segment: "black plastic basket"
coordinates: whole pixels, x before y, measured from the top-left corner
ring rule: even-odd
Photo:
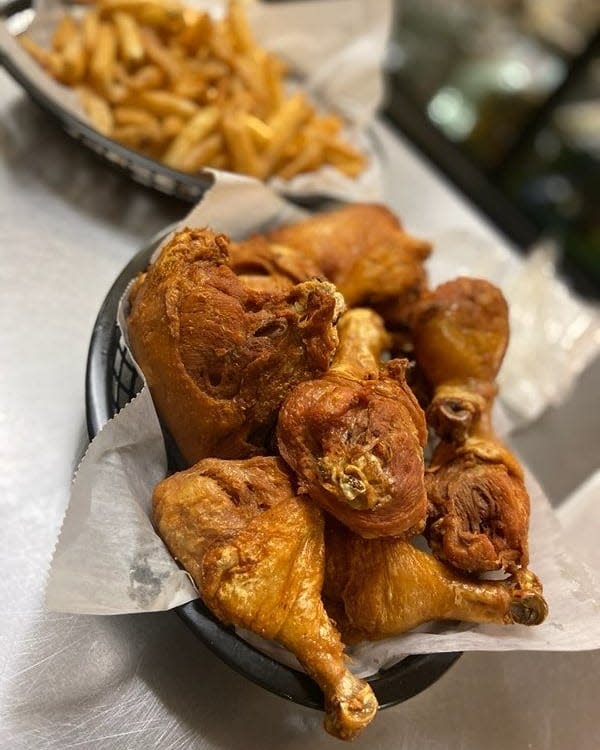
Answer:
[[[141,384],[116,324],[118,302],[131,279],[146,267],[152,254],[170,229],[156,237],[132,259],[117,278],[104,301],[95,324],[89,349],[86,376],[86,410],[89,436],[91,440],[107,421],[139,391]],[[228,628],[218,621],[199,599],[177,608],[178,614],[203,642],[227,664],[246,677],[269,691],[300,704],[319,709],[323,709],[323,696],[317,685],[305,674],[271,659],[239,637],[232,628]],[[424,690],[442,676],[459,657],[459,652],[410,656],[388,669],[383,670],[368,679],[382,708],[402,702]]]

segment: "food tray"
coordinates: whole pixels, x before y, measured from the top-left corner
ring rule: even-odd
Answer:
[[[196,175],[187,174],[170,168],[108,138],[99,133],[90,126],[67,111],[45,94],[25,71],[0,49],[0,63],[6,70],[25,90],[38,105],[57,120],[69,136],[81,143],[118,171],[125,173],[136,182],[165,194],[195,203],[213,183],[212,175],[207,172],[201,172]],[[18,25],[24,28],[32,23],[35,14],[31,0],[14,0],[0,5],[0,22],[11,18],[16,22],[18,14],[23,14],[23,23]]]
[[[91,440],[106,422],[140,390],[142,384],[120,335],[116,322],[118,303],[130,280],[148,265],[152,253],[173,227],[169,227],[151,240],[149,244],[137,253],[117,278],[103,302],[93,329],[88,355],[86,374],[86,413],[89,436]],[[272,659],[253,647],[237,635],[233,629],[225,626],[216,619],[199,599],[177,608],[178,614],[203,642],[226,663],[238,672],[271,692],[303,705],[323,710],[323,698],[320,689],[307,675]],[[382,670],[368,679],[382,708],[402,702],[424,690],[442,676],[459,657],[461,653],[440,653],[409,656],[388,669]],[[173,455],[168,446],[169,459],[173,464]]]

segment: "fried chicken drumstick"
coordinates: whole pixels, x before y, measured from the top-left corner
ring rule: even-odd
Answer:
[[[459,278],[440,286],[424,300],[419,309],[413,332],[416,361],[434,389],[433,399],[427,411],[428,423],[441,439],[425,476],[430,512],[425,534],[435,554],[460,569],[474,573],[498,569],[514,572],[526,567],[528,562],[529,497],[525,488],[522,470],[517,460],[495,435],[491,423],[491,410],[497,390],[494,382],[505,352],[509,334],[507,305],[500,291],[485,280]]]
[[[422,530],[426,516],[427,502],[424,484],[423,447],[427,437],[424,414],[406,383],[404,375],[406,360],[394,360],[383,366],[379,357],[389,341],[381,318],[372,310],[356,308],[343,315],[338,324],[339,347],[331,367],[321,378],[299,384],[286,399],[280,411],[277,429],[277,440],[280,454],[298,475],[300,492],[306,492],[326,510],[360,535],[367,537],[411,535]]]
[[[323,592],[325,604],[347,644],[392,637],[431,620],[461,620],[467,622],[536,625],[545,620],[547,609],[538,580],[530,572],[520,578],[503,581],[478,581],[462,576],[448,566],[404,540],[394,539],[363,539],[332,519],[326,523],[326,577]]]
[[[312,279],[283,290],[257,290],[245,285],[229,266],[228,238],[207,229],[186,229],[175,234],[165,246],[156,262],[138,280],[132,291],[128,328],[131,347],[148,383],[158,413],[188,464],[205,457],[243,458],[262,452],[275,425],[278,410],[287,393],[300,381],[319,376],[327,370],[337,346],[336,320],[343,307],[343,300],[332,283]]]
[[[280,458],[256,457],[242,461],[204,459],[190,469],[173,475],[156,486],[153,499],[154,519],[160,534],[172,554],[191,575],[205,603],[222,622],[243,627],[266,638],[276,640],[294,654],[324,692],[326,710],[325,729],[341,739],[351,739],[371,721],[377,709],[376,699],[367,683],[353,676],[346,666],[340,636],[325,611],[321,598],[325,562],[322,513],[309,499],[296,496],[289,472]]]

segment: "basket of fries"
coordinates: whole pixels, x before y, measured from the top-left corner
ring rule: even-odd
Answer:
[[[60,119],[66,130],[135,178],[164,192],[191,199],[199,197],[211,182],[207,169],[237,172],[271,182],[283,192],[351,197],[375,197],[378,190],[365,139],[339,96],[318,98],[327,87],[320,74],[316,92],[304,81],[295,56],[294,65],[259,42],[245,5],[239,0],[191,7],[176,0],[101,0],[87,5],[37,6],[34,20],[27,25],[14,19],[27,5],[22,1],[5,7],[9,32],[0,36],[0,53],[7,70],[27,89],[35,100]],[[265,14],[284,10],[253,3]],[[324,79],[333,75],[331,58]]]

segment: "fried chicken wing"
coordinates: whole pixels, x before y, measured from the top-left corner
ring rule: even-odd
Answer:
[[[326,574],[323,596],[327,609],[341,631],[344,642],[350,644],[365,640],[376,640],[398,635],[426,622],[437,620],[461,620],[466,622],[535,625],[541,623],[547,615],[547,605],[541,593],[541,586],[533,574],[525,573],[505,581],[478,581],[462,576],[426,552],[418,549],[409,542],[397,539],[363,539],[332,519],[326,522]]]
[[[346,667],[340,636],[325,611],[321,598],[324,564],[323,515],[310,499],[296,496],[289,472],[280,458],[256,457],[244,461],[202,460],[189,470],[172,475],[156,487],[153,499],[154,518],[159,532],[172,554],[192,576],[205,603],[224,623],[237,625],[280,643],[295,654],[308,673],[323,690],[326,707],[325,728],[342,739],[351,739],[372,720],[377,708],[377,702],[368,684],[352,675]]]
[[[369,309],[353,309],[342,316],[338,325],[339,348],[331,368],[319,379],[305,382],[297,386],[286,399],[279,414],[277,440],[280,454],[298,475],[300,491],[307,493],[325,509],[362,536],[368,537],[410,535],[423,529],[427,506],[424,482],[423,446],[426,440],[425,418],[404,378],[405,361],[395,360],[382,367],[379,356],[388,342],[382,319]]]
[[[430,253],[431,244],[406,234],[397,218],[385,206],[374,204],[351,204],[336,210],[315,215],[305,220],[271,231],[267,236],[269,241],[295,249],[311,259],[319,269],[320,273],[336,285],[350,307],[365,306],[374,307],[391,325],[405,325],[409,311],[426,286],[426,276],[423,263]]]
[[[508,313],[505,300],[497,288],[483,280],[460,278],[440,286],[422,302],[414,329],[414,348],[417,362],[434,389],[433,399],[427,411],[428,422],[441,439],[426,475],[430,514],[425,534],[436,555],[463,570],[476,573],[502,568],[513,571],[528,564],[529,499],[524,483],[522,470],[517,460],[495,435],[491,423],[491,410],[496,391],[495,381],[508,341]]]
[[[310,280],[281,291],[258,291],[245,285],[230,268],[227,237],[205,229],[186,229],[175,234],[162,251],[158,259],[134,287],[128,324],[132,350],[145,375],[159,414],[186,461],[190,464],[203,457],[241,458],[260,453],[273,430],[280,405],[289,391],[302,380],[316,377],[327,370],[337,346],[336,320],[343,307],[343,300],[330,282]]]

